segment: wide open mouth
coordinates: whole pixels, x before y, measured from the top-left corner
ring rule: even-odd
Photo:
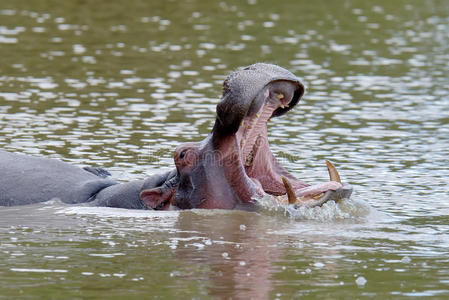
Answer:
[[[292,94],[285,94],[280,91],[273,91],[267,88],[261,93],[264,93],[264,102],[257,111],[249,111],[241,123],[236,135],[240,160],[248,177],[261,186],[266,193],[276,196],[278,201],[292,204],[293,203],[310,206],[315,206],[320,205],[332,198],[340,197],[345,198],[349,197],[353,189],[347,186],[344,190],[347,192],[341,192],[342,186],[337,170],[330,162],[326,161],[330,176],[330,181],[315,185],[310,185],[296,178],[280,165],[270,150],[267,133],[267,123],[274,116],[281,115],[279,111],[288,108],[293,96]],[[339,194],[334,192],[340,190]]]

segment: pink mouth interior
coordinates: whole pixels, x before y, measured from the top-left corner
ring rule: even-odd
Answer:
[[[287,193],[282,180],[282,176],[288,178],[297,196],[305,198],[318,195],[329,190],[336,190],[342,186],[340,183],[332,181],[314,185],[310,185],[294,177],[283,167],[279,163],[273,155],[270,149],[267,134],[267,124],[274,111],[280,107],[286,106],[292,100],[282,98],[282,93],[278,98],[268,97],[269,89],[266,92],[266,101],[262,106],[257,113],[245,117],[240,126],[236,134],[239,156],[247,176],[253,180],[260,183],[265,193],[276,195],[283,195]]]

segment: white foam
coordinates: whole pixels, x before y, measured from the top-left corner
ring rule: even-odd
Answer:
[[[60,209],[56,211],[57,214],[74,215],[93,215],[101,217],[122,218],[157,218],[162,217],[165,219],[174,218],[176,219],[180,213],[177,211],[164,211],[142,210],[126,209],[122,208],[102,207],[73,206]]]
[[[311,208],[304,206],[298,206],[277,203],[272,196],[266,196],[259,200],[260,205],[265,211],[270,212],[280,213],[293,219],[304,220],[331,221],[349,219],[360,219],[365,217],[371,213],[371,206],[364,201],[360,200],[346,199],[337,202],[333,201],[329,201],[325,203],[320,207],[315,207]]]
[[[113,258],[117,256],[123,256],[126,254],[124,253],[92,253],[88,254],[89,256],[98,257],[109,258]]]
[[[9,270],[16,272],[23,272],[42,273],[65,273],[69,272],[67,270],[59,269],[44,269],[26,268],[12,268]]]

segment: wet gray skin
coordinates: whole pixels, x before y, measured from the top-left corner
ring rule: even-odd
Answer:
[[[79,204],[136,209],[146,209],[139,196],[140,190],[152,188],[158,191],[171,191],[176,183],[176,171],[168,172],[151,176],[144,180],[137,180],[126,183],[119,183],[108,178],[110,174],[105,169],[88,167],[83,169],[58,160],[18,154],[0,150],[0,174],[4,174],[0,178],[0,206],[9,206],[31,204],[57,199],[69,204]]]
[[[262,197],[266,194],[277,196],[278,201],[287,203],[287,192],[283,177],[292,187],[295,199],[288,198],[288,202],[296,205],[319,206],[330,200],[339,200],[350,197],[352,190],[351,185],[344,185],[334,180],[331,173],[331,182],[313,186],[297,179],[278,163],[269,148],[267,136],[267,123],[271,118],[281,116],[291,109],[297,104],[304,93],[304,86],[294,74],[278,66],[258,63],[232,73],[223,83],[223,95],[217,107],[217,114],[214,127],[206,139],[198,143],[187,143],[178,147],[174,156],[180,182],[174,197],[170,197],[170,205],[183,209],[196,208],[216,208],[229,209],[238,208],[251,209],[257,202],[257,198]],[[142,199],[151,207],[161,206],[160,198],[155,197],[152,190],[141,192]],[[168,204],[162,207],[169,208]]]

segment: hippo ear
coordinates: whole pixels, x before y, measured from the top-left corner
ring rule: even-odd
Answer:
[[[146,189],[140,192],[140,197],[142,201],[148,208],[158,210],[163,208],[169,202],[172,197],[174,193],[174,189],[165,189],[158,187],[150,189]]]

